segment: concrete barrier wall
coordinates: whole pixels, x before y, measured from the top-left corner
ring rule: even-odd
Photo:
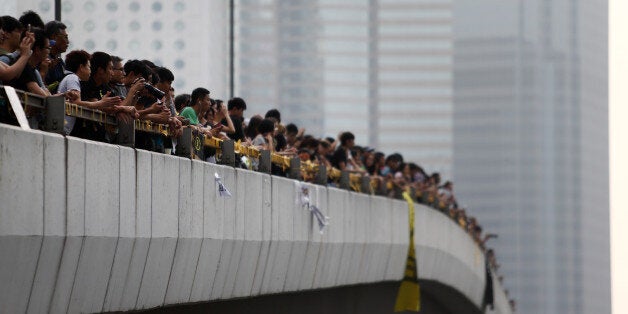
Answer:
[[[402,279],[408,247],[408,210],[406,202],[303,183],[259,173],[159,154],[0,125],[0,313],[74,313],[146,309],[164,305],[243,297]],[[443,215],[425,206],[416,205],[415,234],[419,276],[454,287],[480,308],[484,289],[484,271],[483,256],[471,239],[454,223]],[[316,220],[306,207],[300,206],[296,193],[304,186],[309,190],[310,202],[331,218],[325,232],[320,234]],[[229,198],[218,196],[215,173],[233,195]]]

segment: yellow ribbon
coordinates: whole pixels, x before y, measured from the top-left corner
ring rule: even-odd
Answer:
[[[414,202],[408,191],[404,191],[402,195],[408,204],[409,214],[409,234],[410,240],[404,275],[398,293],[394,311],[397,312],[410,311],[419,312],[420,308],[420,289],[418,280],[415,249],[414,246]]]

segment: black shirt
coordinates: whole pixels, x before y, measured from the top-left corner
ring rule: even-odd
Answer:
[[[82,119],[78,119],[70,135],[81,138],[104,142],[108,142],[105,128],[103,124]],[[92,78],[87,81],[81,81],[81,99],[85,101],[91,101],[95,99],[100,100],[107,92],[111,90],[107,84],[96,85],[96,84]],[[109,95],[114,96],[113,92]]]
[[[28,83],[33,82],[39,84],[35,72],[37,70],[27,63],[19,77],[13,79],[7,84],[19,90],[28,91],[27,86]]]
[[[114,91],[110,88],[108,84],[97,85],[91,77],[88,81],[81,81],[81,99],[85,101],[89,101],[95,99],[100,100],[107,92],[111,92],[110,96],[117,96]]]
[[[341,146],[333,153],[331,161],[333,167],[340,169],[340,162],[343,162],[346,167],[347,161],[347,152],[345,148]]]
[[[244,132],[242,126],[243,120],[242,118],[231,115],[230,116],[232,121],[234,125],[235,132],[231,134],[227,134],[230,138],[236,142],[239,140],[244,141],[245,137]],[[224,119],[220,122],[225,125],[228,125],[226,119]]]

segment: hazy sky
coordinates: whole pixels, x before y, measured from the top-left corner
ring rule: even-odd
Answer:
[[[628,214],[627,210],[628,200],[627,190],[628,184],[628,150],[626,144],[628,133],[628,24],[624,13],[628,12],[628,0],[610,0],[609,7],[609,41],[610,45],[609,49],[610,101],[609,107],[610,149],[610,175],[611,235],[611,259],[613,314],[628,313],[628,254],[628,246],[625,242],[628,238]]]

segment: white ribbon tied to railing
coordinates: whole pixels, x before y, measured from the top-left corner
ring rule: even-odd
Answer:
[[[329,224],[329,217],[324,215],[320,209],[315,205],[311,203],[309,188],[302,183],[296,182],[297,196],[297,203],[300,207],[308,209],[316,219],[319,227],[319,231],[322,235],[325,229]]]
[[[215,174],[215,180],[217,184],[217,192],[220,197],[228,198],[232,196],[232,195],[229,191],[224,185],[221,180],[221,178],[217,172]]]

